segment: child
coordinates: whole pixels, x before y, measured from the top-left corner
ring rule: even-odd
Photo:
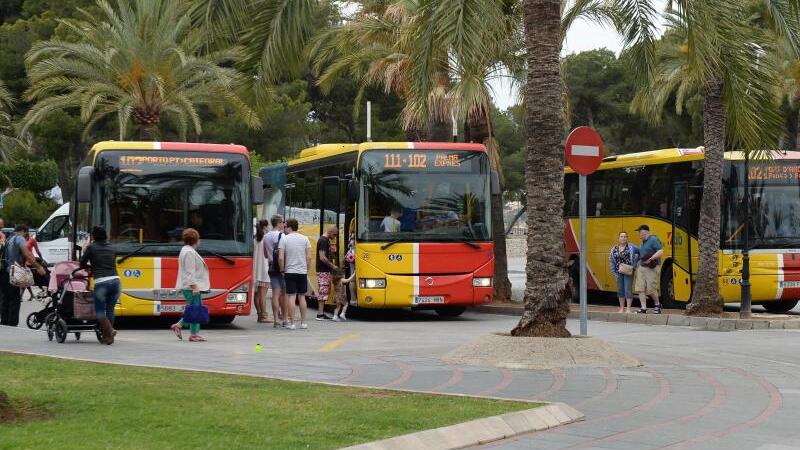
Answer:
[[[335,287],[335,299],[336,307],[332,321],[346,321],[346,313],[348,305],[346,290],[347,285],[353,280],[355,274],[353,274],[347,278],[343,278],[343,271],[340,269],[335,269],[332,274],[332,283]]]

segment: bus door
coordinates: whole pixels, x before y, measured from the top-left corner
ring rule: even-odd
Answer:
[[[672,268],[673,274],[674,299],[681,301],[686,301],[690,300],[693,283],[692,272],[691,237],[689,233],[689,222],[691,215],[689,209],[689,182],[678,182],[673,185],[672,231],[670,240],[673,260]]]
[[[331,240],[333,257],[336,264],[340,267],[342,254],[341,247],[343,244],[341,237],[343,229],[343,219],[340,219],[341,205],[341,184],[340,177],[336,176],[324,176],[322,186],[322,196],[320,220],[320,235],[324,234],[329,226],[336,225],[339,230],[338,236]]]

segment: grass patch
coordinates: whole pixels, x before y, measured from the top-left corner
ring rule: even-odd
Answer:
[[[0,380],[11,401],[45,413],[33,422],[0,423],[0,449],[145,449],[248,448],[315,449],[336,448],[538,406],[530,403],[373,390],[249,377],[102,364],[0,353]]]

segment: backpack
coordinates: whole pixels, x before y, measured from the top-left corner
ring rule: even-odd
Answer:
[[[272,251],[272,256],[268,272],[270,275],[277,274],[281,273],[280,269],[279,258],[279,244],[283,233],[279,233],[278,238]]]

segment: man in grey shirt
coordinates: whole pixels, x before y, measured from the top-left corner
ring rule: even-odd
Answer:
[[[311,244],[307,237],[297,232],[299,226],[297,220],[292,218],[285,222],[285,234],[279,243],[279,258],[281,271],[284,275],[288,307],[289,329],[295,329],[294,320],[294,312],[295,298],[299,302],[301,314],[300,329],[307,329],[306,317],[307,307],[305,296],[308,289],[308,270],[311,260]]]

